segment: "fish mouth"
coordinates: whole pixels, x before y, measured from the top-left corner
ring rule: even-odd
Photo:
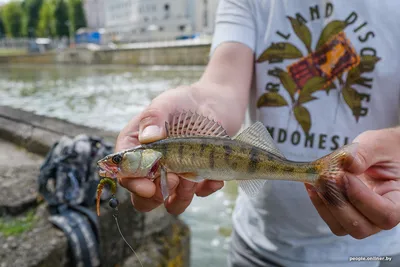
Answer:
[[[108,164],[104,164],[104,162],[98,162],[99,171],[98,172],[99,176],[102,177],[115,178],[116,176],[116,170],[115,170],[106,165]]]

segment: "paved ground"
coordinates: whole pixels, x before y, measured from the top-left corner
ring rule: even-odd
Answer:
[[[9,167],[15,167],[23,165],[28,165],[41,164],[43,158],[35,154],[27,152],[24,148],[19,147],[12,143],[0,139],[0,166]]]

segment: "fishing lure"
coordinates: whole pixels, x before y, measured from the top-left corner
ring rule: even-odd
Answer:
[[[96,205],[97,215],[100,216],[100,203],[102,191],[105,185],[107,184],[109,185],[111,190],[112,196],[109,201],[109,206],[114,209],[117,208],[117,207],[119,203],[116,197],[115,196],[117,189],[117,184],[116,180],[108,177],[102,177],[102,178],[99,183],[97,188],[97,192]]]
[[[140,260],[140,259],[135,251],[127,241],[121,231],[118,221],[118,210],[119,202],[115,195],[117,190],[117,184],[116,179],[114,179],[107,177],[103,177],[100,181],[97,188],[96,208],[98,216],[100,216],[100,198],[105,185],[107,184],[109,185],[111,189],[112,195],[109,201],[109,205],[115,212],[113,215],[114,218],[119,232],[121,236],[124,241],[135,255],[139,262],[142,267],[144,266]]]

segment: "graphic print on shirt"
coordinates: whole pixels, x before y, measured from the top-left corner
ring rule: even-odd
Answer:
[[[257,59],[257,63],[269,62],[269,68],[267,74],[277,82],[268,81],[265,86],[266,92],[259,97],[257,103],[257,108],[288,108],[305,133],[308,134],[312,125],[310,112],[318,112],[309,109],[306,104],[312,101],[318,101],[324,97],[317,98],[314,93],[323,89],[328,96],[333,89],[339,94],[340,100],[344,102],[353,114],[355,122],[359,122],[362,117],[367,115],[368,111],[369,94],[361,93],[356,87],[365,87],[371,89],[373,79],[367,75],[374,71],[376,65],[380,60],[375,49],[365,45],[369,39],[375,37],[374,31],[369,31],[365,34],[361,34],[354,40],[349,40],[345,32],[350,31],[356,33],[367,26],[367,22],[359,23],[357,12],[350,12],[349,16],[344,16],[344,20],[331,20],[320,33],[312,33],[307,25],[308,21],[299,13],[295,14],[295,18],[290,16],[287,17],[291,25],[291,30],[284,33],[277,31],[276,36],[279,41],[273,41]],[[333,5],[329,2],[324,10],[320,10],[318,5],[309,8],[309,21],[329,18],[333,12]],[[299,48],[289,41],[293,38],[298,38],[304,46]],[[357,42],[364,44],[358,53],[351,42]],[[284,63],[289,60],[293,62],[288,62],[285,70],[273,65]],[[317,38],[316,46],[312,47],[312,38]],[[308,55],[304,55],[301,49],[307,51]],[[331,110],[326,112],[336,112]]]

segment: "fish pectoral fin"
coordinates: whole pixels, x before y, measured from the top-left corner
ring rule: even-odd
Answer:
[[[280,151],[276,146],[271,136],[265,126],[260,122],[256,122],[249,127],[245,129],[240,133],[232,139],[239,141],[252,145],[267,151],[281,158],[285,159],[284,155]]]
[[[169,190],[167,178],[167,171],[165,167],[161,166],[160,169],[160,183],[161,191],[163,198],[164,201],[168,198],[169,194]]]
[[[238,180],[237,183],[238,181],[239,188],[243,190],[246,194],[247,196],[251,197],[251,198],[256,196],[263,187],[267,181],[268,180]]]
[[[198,183],[203,181],[204,180],[206,179],[202,177],[197,175],[197,173],[194,173],[188,172],[186,173],[179,173],[178,176],[186,180]]]

